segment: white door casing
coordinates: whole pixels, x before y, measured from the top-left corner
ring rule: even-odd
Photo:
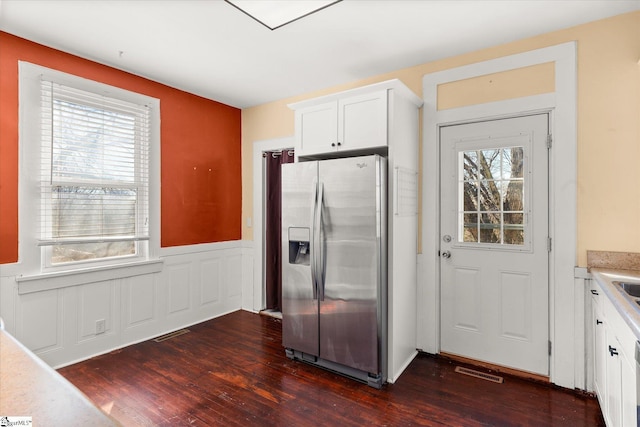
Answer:
[[[441,351],[498,365],[548,376],[548,158],[547,154],[548,114],[527,116],[442,127],[440,140],[441,224],[440,246],[441,256]]]
[[[584,338],[576,333],[584,319],[584,307],[578,298],[582,290],[574,279],[574,268],[576,264],[577,172],[577,131],[576,127],[577,105],[577,58],[575,41],[561,44],[424,75],[423,81],[423,111],[422,252],[419,256],[419,282],[417,299],[420,309],[418,313],[418,348],[431,353],[440,352],[440,262],[438,251],[440,246],[439,191],[439,128],[444,125],[484,119],[510,117],[536,111],[551,111],[551,132],[553,139],[549,167],[550,210],[549,225],[553,245],[549,260],[549,337],[552,346],[550,360],[550,382],[568,388],[584,388],[585,380]],[[445,83],[550,62],[554,62],[555,78],[555,92],[445,110],[437,110],[438,86]]]

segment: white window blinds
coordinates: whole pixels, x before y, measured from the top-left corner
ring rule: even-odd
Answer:
[[[80,244],[87,258],[97,258],[135,253],[135,244],[121,246],[119,251],[108,253],[95,244],[115,242],[132,242],[149,239],[148,210],[149,180],[150,107],[42,80],[41,85],[41,113],[42,121],[40,239],[40,246],[68,247],[70,252],[76,253]],[[58,257],[64,262],[77,260],[78,255],[68,253]]]

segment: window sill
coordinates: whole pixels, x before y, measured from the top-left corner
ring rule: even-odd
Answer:
[[[15,279],[18,284],[18,294],[25,294],[63,288],[96,282],[118,279],[135,276],[160,272],[163,267],[163,260],[151,260],[117,265],[47,273],[25,276],[18,276]]]

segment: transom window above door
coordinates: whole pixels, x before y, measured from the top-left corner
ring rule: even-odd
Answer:
[[[526,146],[514,146],[458,150],[458,243],[505,245],[521,247],[527,245],[526,214],[529,208],[527,205],[525,171],[525,160]]]

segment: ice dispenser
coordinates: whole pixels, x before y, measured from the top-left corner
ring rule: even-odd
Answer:
[[[305,227],[289,227],[288,231],[289,239],[289,264],[297,264],[310,265],[310,247],[309,243],[310,237],[310,229]]]

